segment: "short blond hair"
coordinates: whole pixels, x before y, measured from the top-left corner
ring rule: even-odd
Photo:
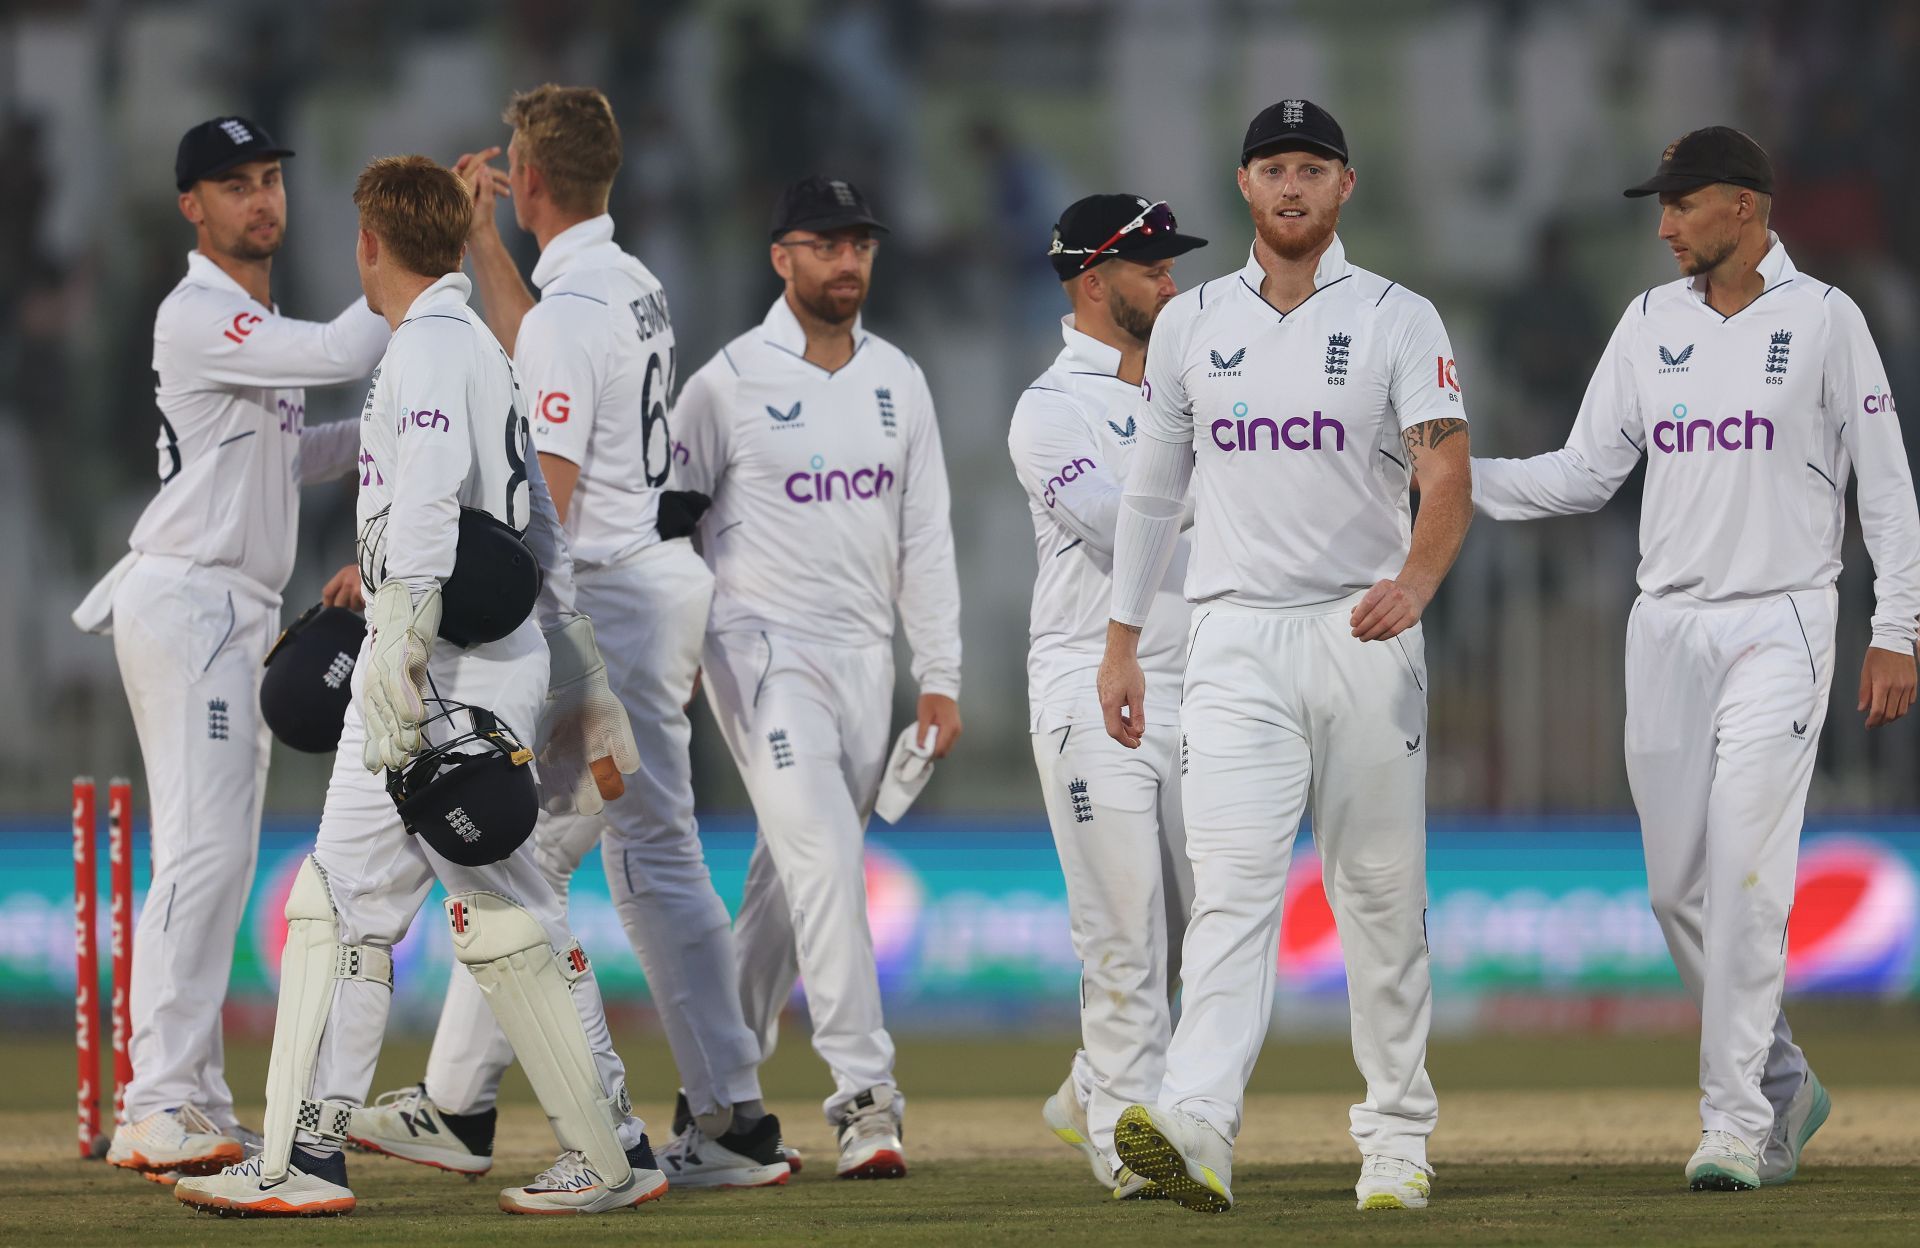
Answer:
[[[435,278],[460,270],[474,211],[473,195],[457,175],[424,155],[375,158],[360,173],[352,195],[363,227],[371,231],[408,271]]]
[[[549,83],[513,96],[503,114],[503,120],[512,127],[521,145],[521,158],[540,170],[558,207],[572,213],[603,212],[621,161],[621,135],[610,104],[602,91],[586,87],[564,87]]]

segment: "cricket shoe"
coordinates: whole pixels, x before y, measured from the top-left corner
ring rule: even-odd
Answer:
[[[1151,1181],[1169,1198],[1195,1212],[1219,1213],[1232,1209],[1231,1180],[1232,1145],[1206,1121],[1182,1110],[1133,1105],[1123,1111],[1116,1126],[1115,1144],[1120,1159],[1130,1171]]]
[[[175,1171],[188,1175],[210,1175],[228,1165],[242,1161],[245,1154],[240,1141],[222,1132],[195,1107],[188,1105],[155,1112],[138,1121],[117,1126],[106,1158],[112,1165],[143,1172]]]
[[[1153,1200],[1168,1199],[1167,1193],[1151,1180],[1122,1165],[1115,1174],[1112,1195],[1114,1200]]]
[[[1774,1126],[1761,1150],[1758,1171],[1760,1185],[1765,1186],[1783,1184],[1792,1180],[1797,1174],[1800,1156],[1806,1144],[1828,1118],[1831,1108],[1829,1095],[1810,1069],[1803,1083],[1784,1112],[1777,1115]]]
[[[1392,1209],[1421,1209],[1426,1207],[1431,1193],[1431,1177],[1429,1172],[1415,1163],[1403,1159],[1381,1155],[1368,1155],[1363,1160],[1363,1167],[1355,1189],[1358,1210]]]
[[[660,1152],[660,1167],[674,1187],[695,1188],[754,1187],[785,1185],[792,1172],[781,1151],[779,1119],[769,1112],[758,1119],[750,1129],[736,1131],[731,1129],[717,1136],[709,1136],[694,1119]]]
[[[1070,1075],[1055,1093],[1047,1098],[1042,1107],[1042,1118],[1056,1137],[1082,1154],[1099,1185],[1110,1190],[1116,1188],[1116,1177],[1107,1162],[1091,1139],[1091,1132],[1084,1106],[1080,1103]]]
[[[493,1109],[466,1115],[450,1114],[436,1106],[427,1096],[423,1084],[380,1094],[372,1106],[352,1110],[348,1140],[362,1150],[475,1177],[490,1171],[497,1112]]]
[[[256,1155],[264,1149],[264,1138],[262,1134],[237,1123],[225,1127],[225,1133],[238,1141],[242,1146],[244,1155],[248,1157]]]
[[[892,1088],[879,1086],[860,1093],[846,1107],[837,1129],[840,1152],[836,1172],[840,1179],[889,1179],[905,1177],[907,1172],[900,1121],[895,1113],[895,1094]]]
[[[556,1162],[526,1186],[503,1189],[498,1200],[501,1211],[511,1214],[553,1215],[592,1214],[631,1208],[664,1196],[670,1187],[667,1176],[659,1170],[648,1140],[643,1134],[639,1144],[625,1152],[633,1172],[625,1183],[608,1188],[583,1153],[571,1150],[561,1153]]]
[[[174,1187],[175,1199],[197,1210],[223,1217],[310,1217],[337,1216],[353,1212],[357,1200],[347,1185],[345,1157],[337,1152],[323,1156],[294,1146],[286,1178],[271,1184],[263,1183],[263,1159],[257,1155],[205,1177],[183,1177]]]
[[[1757,1155],[1750,1145],[1728,1132],[1714,1130],[1703,1132],[1700,1144],[1687,1164],[1686,1173],[1690,1190],[1742,1191],[1757,1188],[1760,1184]]]
[[[684,1134],[695,1123],[686,1094],[683,1088],[678,1092],[672,1120],[672,1128],[676,1139]],[[790,1174],[799,1174],[803,1167],[803,1158],[799,1151],[786,1145],[783,1139],[778,1141],[778,1147],[781,1157],[788,1165]]]

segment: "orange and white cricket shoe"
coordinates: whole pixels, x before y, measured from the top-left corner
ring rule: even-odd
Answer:
[[[896,1095],[893,1089],[881,1085],[858,1094],[848,1105],[838,1126],[840,1154],[835,1173],[842,1179],[892,1179],[905,1177],[907,1172],[900,1119],[896,1111]]]
[[[295,1146],[287,1178],[270,1185],[263,1183],[263,1160],[257,1155],[209,1176],[183,1178],[174,1186],[175,1199],[197,1210],[225,1217],[320,1217],[350,1214],[356,1206],[356,1197],[346,1185],[345,1157],[337,1152],[325,1157]]]
[[[635,1207],[666,1195],[669,1187],[668,1177],[658,1169],[650,1144],[643,1133],[640,1143],[626,1152],[632,1175],[621,1185],[609,1188],[583,1153],[571,1150],[562,1152],[555,1163],[525,1186],[501,1190],[498,1207],[508,1214],[557,1215],[601,1213]]]
[[[190,1105],[162,1110],[116,1128],[106,1159],[113,1165],[146,1173],[176,1171],[182,1174],[205,1175],[243,1159],[245,1149],[239,1140],[222,1132],[197,1109]]]

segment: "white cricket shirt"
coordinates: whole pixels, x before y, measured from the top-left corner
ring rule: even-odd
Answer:
[[[1192,448],[1196,517],[1186,595],[1193,602],[1223,601],[1255,608],[1292,608],[1334,601],[1400,573],[1411,543],[1410,471],[1400,432],[1419,423],[1465,415],[1448,336],[1432,303],[1396,283],[1348,263],[1336,236],[1316,266],[1314,294],[1285,315],[1259,295],[1264,272],[1252,255],[1245,269],[1180,294],[1161,311],[1149,345],[1139,422],[1143,436]],[[1116,589],[1112,618],[1139,625],[1147,613]]]
[[[1797,272],[1776,235],[1758,268],[1764,293],[1729,318],[1707,305],[1702,280],[1682,279],[1651,289],[1629,303],[1595,371],[1564,449],[1524,459],[1474,460],[1475,504],[1497,519],[1526,519],[1596,510],[1612,496],[1643,455],[1649,458],[1641,516],[1638,585],[1649,596],[1681,595],[1707,602],[1736,601],[1829,585],[1840,573],[1847,481],[1854,474],[1863,531],[1876,573],[1872,644],[1905,653],[1913,646],[1920,607],[1920,515],[1885,370],[1858,306],[1843,291]]]
[[[565,526],[576,565],[591,567],[616,563],[660,541],[656,525],[659,492],[669,480],[673,447],[669,411],[677,370],[674,334],[663,289],[651,272],[613,242],[613,219],[604,215],[572,226],[550,240],[532,274],[542,299],[522,320],[515,346],[515,364],[529,397],[534,449],[567,459],[581,468]]]
[[[1038,565],[1031,606],[1028,669],[1031,730],[1044,733],[1084,719],[1101,719],[1095,680],[1104,651],[1112,588],[1111,573],[1118,515],[1127,466],[1136,446],[1139,387],[1118,377],[1120,351],[1077,330],[1071,315],[1062,318],[1063,351],[1016,402],[1007,440],[1015,471],[1027,495],[1034,527]],[[1188,544],[1183,537],[1154,601],[1137,649],[1140,662],[1157,705],[1176,705],[1185,664],[1186,631],[1191,609],[1179,587],[1186,572]]]
[[[388,579],[400,579],[418,592],[440,585],[453,570],[461,506],[483,509],[519,532],[528,530],[532,503],[527,464],[533,454],[512,363],[469,303],[470,280],[461,273],[441,277],[418,296],[395,331],[366,398],[361,421],[361,475],[357,504],[362,574],[370,594]]]
[[[959,599],[944,460],[931,397],[921,370],[904,352],[855,323],[853,359],[833,373],[804,360],[805,334],[783,297],[776,300],[761,325],[735,339],[688,380],[674,411],[678,436],[688,448],[688,461],[677,468],[676,485],[709,494],[714,502],[701,524],[703,553],[717,577],[709,632],[762,631],[833,645],[865,645],[892,638],[896,602],[913,654],[913,672],[923,692],[958,696],[960,670]]]
[[[153,361],[160,426],[157,442],[160,488],[132,531],[128,544],[136,552],[184,557],[204,566],[230,568],[277,596],[293,567],[299,504],[298,484],[347,473],[358,450],[359,425],[351,420],[304,427],[305,386],[363,381],[378,360],[388,338],[388,323],[358,298],[330,323],[295,320],[259,303],[205,255],[189,252],[187,273],[159,307],[155,320]]]

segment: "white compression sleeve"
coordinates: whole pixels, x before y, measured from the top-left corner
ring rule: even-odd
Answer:
[[[1193,469],[1191,444],[1166,442],[1144,432],[1128,473],[1117,527],[1113,573],[1112,618],[1126,625],[1144,626],[1154,597],[1166,573],[1177,544]]]

